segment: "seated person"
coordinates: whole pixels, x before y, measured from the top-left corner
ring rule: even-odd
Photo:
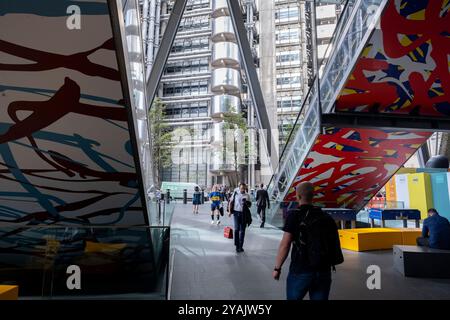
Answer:
[[[422,237],[417,238],[417,246],[426,246],[431,248],[440,249],[445,249],[450,250],[450,224],[448,220],[444,217],[440,216],[436,210],[432,208],[428,210],[428,217],[423,221]]]

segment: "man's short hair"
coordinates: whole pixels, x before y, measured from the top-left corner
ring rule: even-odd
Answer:
[[[239,187],[244,186],[242,187],[247,188],[247,185],[245,183],[241,182],[239,185]]]
[[[296,189],[296,194],[307,201],[311,202],[313,200],[314,194],[314,187],[312,183],[307,181],[306,181],[298,184],[295,189]]]
[[[428,211],[428,213],[438,214],[437,210],[434,208],[430,208]]]
[[[260,188],[263,188],[264,186],[264,184],[262,182],[260,185]]]

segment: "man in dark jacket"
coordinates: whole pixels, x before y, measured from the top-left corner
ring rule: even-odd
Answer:
[[[311,300],[328,300],[331,284],[331,268],[343,262],[343,258],[336,224],[333,219],[319,208],[312,205],[313,195],[313,185],[309,182],[303,182],[296,186],[296,194],[299,205],[298,209],[290,210],[283,229],[284,233],[279,248],[273,272],[273,279],[279,280],[282,266],[288,255],[292,244],[291,262],[287,279],[286,291],[288,300],[302,300],[308,291]],[[322,246],[323,242],[327,245]]]
[[[264,189],[264,184],[261,184],[259,189],[256,194],[257,212],[260,217],[262,222],[261,223],[260,228],[263,228],[265,223],[266,215],[266,207],[270,209],[270,203],[268,194],[267,190]]]
[[[450,223],[446,218],[439,215],[436,209],[433,208],[428,210],[428,217],[423,221],[422,237],[417,238],[417,246],[427,246],[431,248],[439,249],[450,250]]]

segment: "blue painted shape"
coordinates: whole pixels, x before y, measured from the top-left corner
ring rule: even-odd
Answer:
[[[416,209],[388,209],[372,208],[370,209],[369,210],[369,218],[371,219],[382,220],[397,220],[403,218],[401,217],[406,218],[412,220],[420,220],[420,211]]]
[[[430,178],[431,176],[431,181],[433,201],[435,208],[439,213],[440,215],[445,217],[449,219],[450,217],[450,204],[448,184],[448,176],[447,172],[442,172],[438,173],[431,173]]]

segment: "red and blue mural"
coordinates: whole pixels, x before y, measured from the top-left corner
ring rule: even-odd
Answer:
[[[401,114],[416,116],[446,117],[450,115],[450,0],[390,0],[383,12],[380,23],[380,29],[376,29],[367,44],[354,68],[353,72],[336,102],[336,111],[345,112],[363,112]]]
[[[0,224],[31,225],[44,224],[87,225],[91,226],[112,225],[145,225],[147,218],[144,213],[135,163],[128,116],[120,79],[108,5],[108,1],[32,0],[17,1],[1,1],[0,7]],[[70,14],[66,12],[69,5],[78,5],[81,13],[81,29],[70,30],[66,23]]]
[[[410,132],[374,129],[360,129],[327,127],[324,134],[319,135],[297,175],[286,197],[285,201],[295,201],[295,186],[302,181],[311,181],[314,185],[316,194],[314,201],[317,205],[334,208],[342,207],[353,209],[359,209],[364,206],[389,179],[417,150],[429,137],[432,133],[424,132]]]

